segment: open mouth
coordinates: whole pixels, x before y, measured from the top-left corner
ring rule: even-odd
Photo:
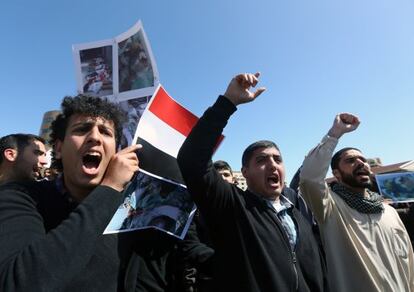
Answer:
[[[353,173],[354,175],[359,176],[369,176],[370,174],[370,172],[363,168],[360,168],[356,169]]]
[[[371,174],[367,169],[360,167],[362,168],[359,168],[354,171],[353,172],[353,176],[355,177],[359,177],[359,179],[368,180],[370,179]]]
[[[271,176],[267,178],[268,183],[271,185],[277,185],[279,182],[279,178],[276,176]]]
[[[41,177],[42,172],[41,168],[37,167],[33,167],[33,168],[32,172],[34,177],[37,178]]]
[[[84,155],[82,160],[84,168],[87,170],[93,171],[97,169],[98,169],[100,163],[102,159],[102,157],[100,153],[96,152],[89,152]]]

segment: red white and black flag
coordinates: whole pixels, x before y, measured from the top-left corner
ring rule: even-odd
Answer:
[[[139,121],[135,139],[135,143],[143,145],[143,149],[138,152],[140,169],[156,176],[184,185],[184,182],[176,160],[177,155],[180,148],[193,127],[198,122],[198,117],[193,114],[170,97],[160,84]],[[221,136],[217,144],[218,147],[225,136]]]

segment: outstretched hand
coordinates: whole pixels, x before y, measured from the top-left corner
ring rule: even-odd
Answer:
[[[240,104],[250,102],[257,98],[261,93],[265,91],[265,87],[259,87],[255,92],[250,91],[251,87],[255,87],[259,81],[258,78],[261,74],[258,72],[254,74],[248,73],[240,74],[234,77],[231,81],[224,95],[226,97],[236,106]]]
[[[352,114],[348,113],[341,113],[337,115],[336,115],[335,119],[331,128],[328,133],[329,136],[336,138],[340,138],[344,133],[351,132],[357,129],[360,123],[359,118],[356,116]]]

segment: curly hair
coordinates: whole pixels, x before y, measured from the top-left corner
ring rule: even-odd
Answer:
[[[65,96],[61,104],[61,112],[52,123],[51,128],[52,130],[50,135],[51,139],[50,144],[55,146],[57,140],[63,141],[66,134],[67,127],[71,116],[78,114],[96,118],[99,117],[114,123],[115,135],[115,140],[118,148],[118,146],[122,136],[122,128],[123,124],[126,120],[126,116],[119,106],[111,102],[104,98],[101,98],[80,94],[74,97],[69,96]],[[63,170],[61,159],[56,159],[55,150],[52,153],[52,166],[59,170]]]

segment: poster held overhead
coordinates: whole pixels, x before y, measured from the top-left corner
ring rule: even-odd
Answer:
[[[83,93],[89,95],[101,97],[106,96],[111,96],[114,94],[113,73],[113,59],[114,55],[113,48],[113,40],[106,40],[104,41],[75,45],[73,47],[73,51],[76,69],[77,88],[79,93]]]
[[[125,32],[112,39],[81,44],[73,45],[73,54],[75,65],[77,85],[77,92],[100,97],[109,97],[113,100],[125,100],[152,95],[159,83],[159,77],[155,59],[153,55],[141,21],[138,21],[135,25]]]
[[[117,86],[117,91],[121,100],[128,99],[132,97],[152,95],[159,83],[159,77],[155,59],[152,53],[151,47],[146,35],[141,21],[139,21],[127,31],[121,34],[115,38],[115,50],[117,58],[117,65],[115,77]]]

